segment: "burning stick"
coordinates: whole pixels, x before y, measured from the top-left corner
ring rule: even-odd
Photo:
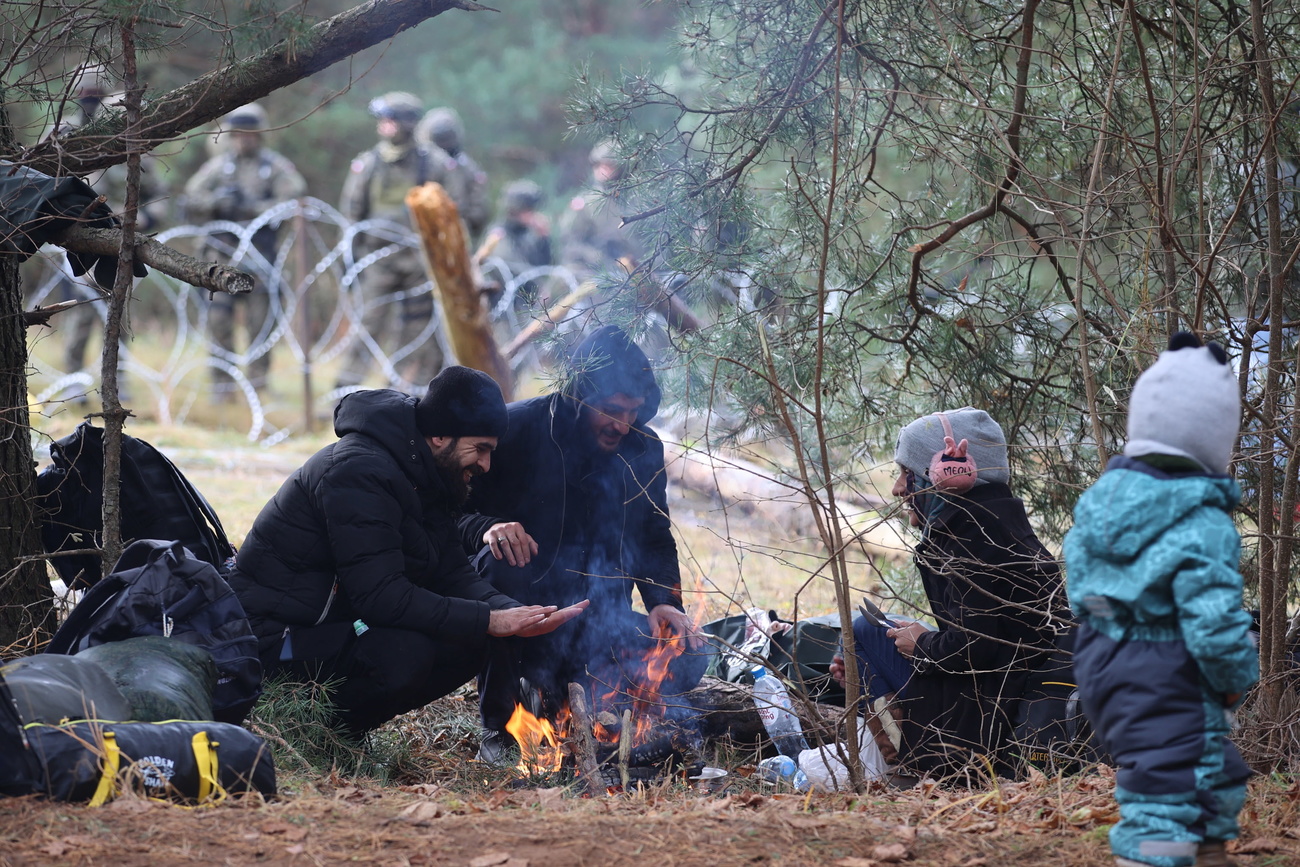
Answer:
[[[594,797],[603,789],[603,782],[596,763],[592,721],[586,705],[585,689],[580,683],[570,683],[568,687],[570,711],[573,726],[576,730],[576,734],[572,740],[574,752],[581,778],[588,793]]]
[[[619,760],[618,764],[622,786],[626,789],[629,783],[629,761],[632,751],[633,729],[631,708],[623,712],[618,751]]]

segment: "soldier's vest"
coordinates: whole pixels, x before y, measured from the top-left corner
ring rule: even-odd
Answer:
[[[239,163],[233,154],[227,156],[220,168],[222,186],[237,186],[241,195],[228,213],[215,214],[215,218],[241,222],[246,222],[257,217],[274,200],[274,182],[275,164],[264,152],[259,152],[254,172],[240,171]],[[267,259],[273,259],[278,230],[276,226],[264,225],[253,236],[253,244]],[[237,239],[228,233],[218,233],[217,237],[225,244],[233,245]]]
[[[380,155],[377,148],[367,152],[370,174],[368,187],[370,216],[396,221],[403,224],[410,224],[405,201],[411,187],[421,186],[430,180],[429,164],[430,154],[424,148],[416,148],[404,155],[398,162],[386,162]]]

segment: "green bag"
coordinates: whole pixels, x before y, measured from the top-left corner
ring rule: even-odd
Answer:
[[[775,612],[762,612],[771,624],[790,624],[788,628],[773,634],[765,640],[756,639],[751,623],[756,612],[738,614],[704,624],[701,628],[711,646],[712,656],[706,674],[730,682],[749,681],[752,667],[761,664],[775,672],[793,688],[815,701],[843,705],[845,698],[844,690],[830,675],[830,664],[840,647],[840,617],[835,613],[792,622],[780,620]],[[748,637],[750,644],[748,651],[743,653]]]
[[[75,660],[91,660],[105,671],[131,705],[131,714],[126,719],[141,721],[192,720],[213,720],[212,694],[217,682],[217,670],[212,655],[205,649],[176,639],[159,636],[141,636],[94,646],[81,651],[71,658]]]

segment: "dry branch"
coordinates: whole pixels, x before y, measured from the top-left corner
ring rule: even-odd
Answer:
[[[458,363],[488,373],[498,383],[507,401],[511,399],[513,384],[510,367],[498,349],[487,311],[475,280],[463,226],[455,203],[439,184],[429,183],[411,189],[405,198],[413,225],[422,242],[426,266],[442,306],[445,327]]]
[[[251,275],[226,265],[196,259],[145,236],[137,236],[134,251],[137,260],[161,272],[198,288],[235,295],[250,293],[254,287],[254,279]],[[89,227],[78,225],[68,229],[54,242],[71,251],[117,257],[122,240],[121,230]]]
[[[547,309],[543,318],[533,320],[514,337],[502,350],[504,356],[508,359],[512,359],[529,343],[554,327],[561,321],[581,302],[593,294],[598,286],[594,281],[586,281],[554,305]]]
[[[568,686],[570,712],[573,719],[573,729],[576,733],[572,743],[580,774],[588,793],[593,796],[603,793],[603,782],[597,766],[592,720],[586,704],[585,689],[583,685],[571,682]]]

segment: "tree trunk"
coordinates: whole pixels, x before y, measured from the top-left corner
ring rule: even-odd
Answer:
[[[487,373],[498,383],[507,402],[512,399],[513,386],[511,370],[498,348],[472,269],[465,233],[455,203],[439,184],[429,183],[410,191],[405,199],[414,227],[421,238],[427,269],[432,279],[441,304],[445,327],[458,363]]]
[[[28,558],[41,553],[39,525],[35,511],[35,471],[32,452],[26,376],[28,359],[18,263],[16,256],[0,256],[0,449],[0,641],[0,658],[31,652],[46,638],[53,619],[52,594],[45,562]],[[13,144],[3,93],[0,89],[0,149],[8,150]]]
[[[12,257],[0,256],[0,359],[0,406],[5,408],[0,415],[0,601],[0,658],[34,652],[37,645],[49,637],[53,612],[51,588],[44,560],[29,559],[42,551],[34,494],[36,477],[32,453],[26,377],[27,355],[17,260]]]

